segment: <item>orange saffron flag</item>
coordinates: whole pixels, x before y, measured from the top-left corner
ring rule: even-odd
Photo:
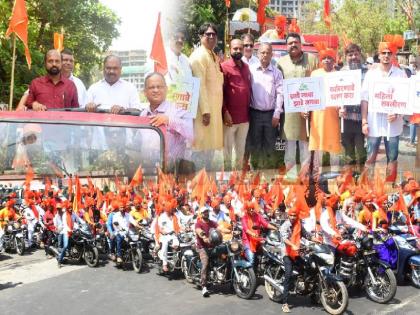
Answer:
[[[9,26],[6,32],[6,37],[9,37],[13,33],[23,42],[25,49],[25,54],[27,63],[29,68],[31,67],[31,57],[28,45],[28,19],[26,7],[26,4],[24,0],[16,0],[13,8],[12,15],[10,21]]]
[[[130,187],[134,187],[140,185],[143,181],[143,171],[141,166],[140,164],[136,171],[130,183]]]
[[[56,33],[55,31],[54,36],[54,49],[58,50],[60,53],[64,48],[64,34],[62,33]]]
[[[258,5],[257,18],[257,22],[261,25],[263,25],[265,22],[265,9],[268,4],[269,4],[269,0],[259,0]]]
[[[150,57],[154,62],[154,71],[160,73],[164,75],[168,72],[168,68],[166,56],[163,39],[162,35],[160,22],[161,18],[161,13],[159,13],[155,32],[151,51],[150,56]]]
[[[330,8],[330,0],[324,0],[324,21],[328,29],[331,29],[331,25]]]

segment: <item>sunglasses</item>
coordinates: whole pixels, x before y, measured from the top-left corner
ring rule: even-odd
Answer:
[[[392,52],[381,52],[382,55],[392,55]]]
[[[244,47],[247,48],[252,48],[255,46],[252,44],[244,44]]]
[[[214,32],[208,32],[204,33],[205,36],[209,38],[213,38],[217,37],[217,34]]]

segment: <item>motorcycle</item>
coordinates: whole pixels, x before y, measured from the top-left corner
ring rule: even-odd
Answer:
[[[26,236],[21,224],[18,220],[15,222],[11,221],[7,223],[4,229],[4,233],[2,237],[2,246],[6,252],[16,251],[17,254],[22,256],[25,252],[25,240]]]
[[[168,246],[167,257],[168,265],[167,265],[169,273],[173,273],[177,271],[181,271],[182,267],[182,259],[186,251],[190,250],[194,242],[194,232],[190,231],[186,231],[179,233],[178,238],[179,242],[179,246],[174,244],[173,240],[169,241]],[[158,273],[163,275],[163,265],[158,253],[155,257],[155,263],[158,267]]]
[[[208,283],[220,285],[228,283],[231,283],[237,296],[244,299],[248,299],[252,298],[256,290],[257,285],[257,281],[252,264],[242,259],[243,249],[241,242],[234,239],[223,243],[208,250],[209,262],[208,268],[209,272],[208,277]],[[196,250],[193,248],[186,251],[183,256],[181,262],[183,274],[189,283],[200,283],[201,273],[201,263],[200,258]]]
[[[99,252],[103,254],[108,254],[109,250],[108,242],[106,234],[107,233],[106,224],[96,223],[95,228],[95,244],[98,249]]]
[[[420,288],[420,251],[417,244],[418,238],[408,233],[408,227],[405,225],[391,225],[389,228],[389,233],[378,233],[376,238],[379,243],[375,247],[378,252],[380,257],[390,265],[396,276],[397,281],[401,282],[406,279],[410,280],[414,287]]]
[[[122,267],[124,270],[126,266],[131,264],[133,268],[136,273],[140,273],[142,269],[143,264],[142,245],[140,238],[139,233],[129,233],[123,229],[122,232],[126,232],[123,241],[121,245],[122,257],[121,255],[122,262],[120,263],[117,262],[117,267]]]
[[[345,231],[342,233],[343,239],[336,249],[336,257],[334,267],[336,274],[341,276],[347,287],[361,287],[363,286],[369,298],[375,302],[380,303],[386,303],[393,299],[396,293],[397,287],[396,278],[389,265],[378,258],[376,250],[373,247],[373,235],[366,235],[359,237],[354,237],[350,231]]]
[[[70,260],[80,262],[84,259],[84,260],[89,267],[97,267],[99,263],[99,253],[97,248],[96,248],[93,236],[89,226],[86,222],[77,226],[76,226],[69,240],[69,245],[64,257]],[[53,238],[51,246],[49,248],[51,252],[57,258],[60,254],[58,247],[58,237]]]
[[[348,294],[347,289],[341,277],[332,272],[334,261],[334,254],[328,245],[320,244],[302,239],[300,255],[302,259],[302,266],[293,265],[293,271],[289,293],[303,296],[310,295],[312,300],[316,302],[320,301],[326,311],[331,314],[341,314],[347,309],[348,303]],[[263,251],[266,261],[266,268],[264,276],[266,291],[270,299],[276,302],[280,302],[283,293],[284,285],[283,287],[285,269],[279,248],[268,243],[263,245]]]

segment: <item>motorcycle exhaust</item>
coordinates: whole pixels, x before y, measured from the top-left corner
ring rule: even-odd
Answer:
[[[53,253],[55,257],[56,255],[56,257],[60,254],[58,250],[58,249],[53,246],[49,246],[49,251]]]
[[[264,280],[265,280],[271,284],[276,290],[282,293],[283,293],[284,287],[281,285],[280,285],[270,277],[266,275],[264,275]]]

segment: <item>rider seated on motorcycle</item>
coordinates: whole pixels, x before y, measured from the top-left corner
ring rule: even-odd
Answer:
[[[340,232],[337,227],[337,226],[342,224],[348,226],[358,229],[365,232],[369,230],[364,226],[364,225],[352,219],[343,213],[338,209],[338,205],[339,197],[334,194],[326,197],[327,199],[322,206],[326,209],[321,213],[320,223],[324,238],[324,243],[329,245],[334,249],[341,243],[342,237]]]
[[[48,251],[50,246],[56,229],[54,225],[54,215],[55,209],[57,206],[54,200],[48,200],[48,202],[46,205],[46,211],[44,216],[43,217],[43,223],[45,227],[43,238],[44,244],[44,248],[47,258],[52,258],[52,254]],[[61,204],[58,205],[61,207]]]
[[[289,290],[293,267],[293,263],[298,264],[301,259],[298,253],[301,237],[314,241],[318,241],[306,231],[300,219],[298,219],[298,212],[296,208],[290,208],[287,213],[289,218],[280,226],[281,244],[281,254],[285,269],[283,287],[284,287],[282,297],[282,310],[285,314],[290,312],[288,301]]]
[[[127,201],[124,197],[118,204],[119,212],[115,213],[112,220],[114,231],[115,229],[116,241],[117,263],[122,263],[122,243],[127,233],[132,232],[130,228],[130,224],[139,229],[139,226],[135,219],[128,213],[129,207],[127,204]]]
[[[147,205],[147,201],[145,199],[144,202],[140,196],[136,196],[133,202],[133,206],[130,212],[130,215],[138,222],[140,222],[144,220],[149,221],[149,217]]]
[[[20,217],[16,212],[14,208],[15,203],[16,203],[15,199],[9,199],[6,203],[6,207],[1,210],[0,211],[0,238],[3,236],[4,232],[4,228],[10,220],[11,221],[17,221],[21,218]]]
[[[202,293],[203,297],[208,297],[209,293],[207,289],[207,272],[209,259],[207,251],[209,249],[212,247],[209,236],[210,236],[210,230],[216,229],[222,233],[227,232],[222,226],[218,226],[217,222],[210,220],[209,209],[206,207],[201,207],[199,212],[201,216],[197,221],[195,227],[196,239],[197,243],[197,247],[200,258],[201,264],[201,276],[200,281],[202,288]]]
[[[159,257],[162,262],[162,269],[165,273],[169,271],[168,266],[168,262],[167,255],[169,242],[172,241],[174,247],[179,246],[179,241],[177,235],[181,231],[179,222],[178,218],[174,213],[176,205],[176,199],[169,199],[164,201],[162,206],[164,211],[158,216],[156,222],[154,226],[155,232],[156,250],[161,249],[159,252]]]
[[[28,232],[28,246],[30,247],[32,246],[32,242],[33,236],[35,229],[36,224],[37,226],[39,215],[39,213],[38,209],[35,204],[35,200],[27,196],[30,194],[26,194],[25,198],[25,202],[26,206],[23,211],[23,216],[26,220]],[[28,192],[31,193],[33,192]]]
[[[261,237],[260,238],[261,229],[278,230],[275,226],[269,223],[263,218],[261,214],[255,211],[260,207],[255,202],[249,201],[244,204],[245,215],[242,218],[242,242],[247,260],[252,264],[254,263],[254,257],[259,245],[260,245]]]
[[[83,221],[74,213],[71,205],[69,200],[63,201],[61,206],[62,210],[61,215],[58,211],[56,218],[56,227],[60,234],[58,238],[62,240],[58,242],[62,244],[62,249],[60,254],[57,258],[58,263],[58,267],[61,268],[65,253],[69,246],[69,240],[73,232],[74,227],[74,223],[83,223]],[[57,210],[60,211],[60,205],[57,205]]]
[[[113,261],[115,261],[116,257],[115,258],[116,238],[115,239],[116,235],[112,222],[113,224],[113,218],[116,212],[118,212],[119,208],[119,204],[115,199],[111,204],[110,206],[112,210],[108,215],[107,221],[106,222],[106,226],[108,235],[107,239],[108,239],[109,252],[110,252],[109,258]]]

